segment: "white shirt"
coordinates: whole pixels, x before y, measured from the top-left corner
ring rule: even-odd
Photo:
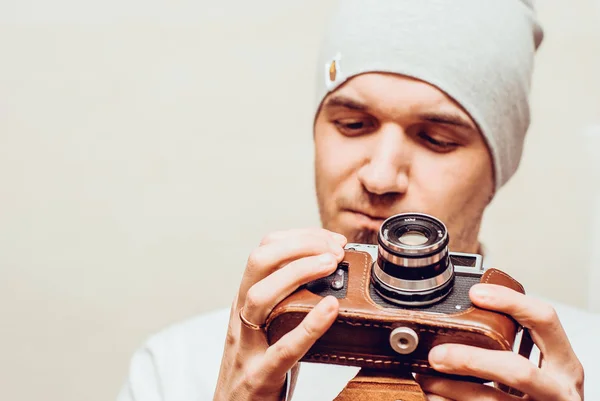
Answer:
[[[229,309],[223,309],[211,313],[205,314],[171,326],[149,338],[146,342],[133,356],[128,377],[116,401],[189,401],[212,400],[219,372],[224,343],[229,317]],[[585,400],[600,400],[600,315],[544,299],[555,308],[573,347],[585,370]],[[335,398],[348,382],[358,372],[358,368],[352,367],[310,363],[302,363],[292,401],[330,401]],[[531,359],[537,363],[539,352],[535,346]]]

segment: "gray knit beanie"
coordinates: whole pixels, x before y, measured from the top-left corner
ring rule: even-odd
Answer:
[[[326,95],[355,75],[367,72],[388,72],[416,78],[434,85],[456,101],[468,112],[481,131],[491,152],[494,168],[496,190],[506,183],[516,171],[520,162],[525,135],[530,123],[530,113],[528,101],[535,53],[543,39],[543,31],[536,18],[532,0],[340,0],[326,31],[320,54],[317,75],[317,111]]]

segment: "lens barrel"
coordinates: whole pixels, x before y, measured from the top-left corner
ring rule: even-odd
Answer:
[[[439,220],[432,216],[420,213],[406,213],[393,216],[385,220],[380,228],[378,235],[378,256],[372,270],[372,281],[375,289],[382,297],[390,302],[406,306],[422,306],[436,303],[448,295],[453,288],[454,276],[454,270],[448,251],[449,236],[445,225]]]

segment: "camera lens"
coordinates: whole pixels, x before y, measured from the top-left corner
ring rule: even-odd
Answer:
[[[439,220],[429,215],[417,213],[407,213],[393,216],[384,221],[378,233],[378,258],[372,269],[373,283],[375,290],[385,299],[391,302],[407,306],[422,306],[436,303],[449,294],[452,289],[454,277],[454,269],[450,260],[448,249],[449,236],[445,225]]]
[[[409,231],[399,236],[399,241],[406,245],[421,245],[427,242],[427,238],[423,233],[416,231]]]

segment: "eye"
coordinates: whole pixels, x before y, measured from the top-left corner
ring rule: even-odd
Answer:
[[[377,127],[377,123],[375,119],[371,118],[347,118],[333,121],[333,123],[341,134],[348,136],[352,136],[363,135],[374,131]]]
[[[425,131],[421,131],[418,135],[422,140],[426,142],[426,145],[435,151],[442,152],[448,152],[454,149],[460,145],[458,143],[443,141],[434,138]]]

